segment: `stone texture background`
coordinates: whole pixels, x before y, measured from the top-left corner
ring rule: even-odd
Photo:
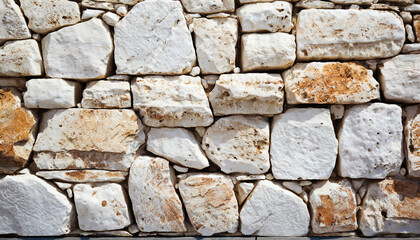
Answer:
[[[420,235],[420,0],[296,0],[284,1],[262,0],[21,0],[0,0],[0,236],[156,236],[384,236]]]

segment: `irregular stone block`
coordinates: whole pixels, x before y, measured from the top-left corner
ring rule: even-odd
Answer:
[[[295,6],[295,7],[299,8],[312,9],[310,8],[323,9],[333,9],[335,5],[334,3],[325,1],[317,0],[302,0],[298,2],[297,2]]]
[[[86,87],[83,92],[83,98],[81,103],[83,108],[130,108],[131,104],[130,83],[123,81],[107,81],[92,81],[87,83]]]
[[[281,1],[276,1],[272,3],[263,3],[247,4],[241,7],[237,11],[237,15],[239,19],[241,26],[242,32],[257,32],[264,31],[275,32],[279,31],[284,32],[290,32],[293,26],[292,21],[292,4],[287,2]]]
[[[416,15],[414,16],[413,25],[414,31],[416,35],[416,41],[419,42],[420,42],[420,15]]]
[[[26,79],[25,78],[13,77],[10,78],[6,77],[0,77],[0,87],[15,87],[21,89],[25,88],[26,83]]]
[[[292,66],[296,58],[296,47],[295,38],[292,34],[280,33],[252,34],[246,34],[242,35],[242,50],[241,54],[242,66],[242,70],[246,72],[257,70],[280,70],[288,68]]]
[[[20,0],[21,7],[26,17],[28,18],[29,22],[28,26],[32,31],[43,34],[56,30],[64,26],[72,25],[80,22],[80,11],[77,2],[75,2],[64,0],[38,1],[40,0]]]
[[[196,58],[191,35],[187,27],[183,14],[181,3],[179,1],[161,0],[146,1],[136,4],[120,22],[115,25],[115,61],[117,68],[117,74],[129,74],[133,75],[140,74],[167,74],[171,75],[189,73],[195,64]]]
[[[405,130],[404,128],[405,133],[406,155],[407,166],[408,172],[411,177],[420,177],[420,105],[416,105],[414,106],[410,106],[406,108],[406,115]]]
[[[338,59],[345,60],[358,59],[356,60],[392,57],[400,52],[405,41],[405,29],[402,19],[395,13],[391,11],[363,10],[346,10],[336,9],[332,10],[316,9],[309,9],[299,12],[296,28],[297,56],[298,60],[331,60]]]
[[[104,231],[121,229],[127,227],[131,224],[126,195],[121,185],[114,183],[105,183],[103,184],[77,184],[73,187],[74,197],[74,201],[76,206],[79,228],[85,231]]]
[[[234,12],[235,8],[235,1],[233,0],[181,0],[181,1],[187,12],[194,13],[198,13],[205,14],[223,12]]]
[[[75,213],[73,205],[64,194],[47,182],[31,174],[21,174],[23,175],[7,176],[0,180],[0,219],[2,219],[0,223],[0,234],[16,234],[22,236],[57,236],[70,233],[73,224],[73,220]]]
[[[2,23],[0,26],[0,42],[6,40],[23,39],[30,38],[31,34],[28,28],[24,17],[19,7],[14,0],[0,0],[0,22]]]
[[[254,188],[254,183],[250,182],[241,182],[236,185],[236,194],[238,201],[239,205],[243,205],[242,204],[247,198]]]
[[[365,236],[372,236],[382,234],[393,234],[397,233],[414,234],[420,234],[420,183],[406,180],[382,180],[382,181],[372,183],[368,185],[366,194],[361,208],[359,224],[359,228]]]
[[[0,174],[11,174],[24,167],[29,159],[36,136],[37,130],[37,119],[33,112],[21,107],[21,100],[18,92],[13,89],[9,89],[0,89],[0,167]]]
[[[306,205],[301,198],[283,187],[279,184],[266,180],[264,180],[259,182],[250,195],[240,211],[241,227],[241,233],[245,235],[270,236],[300,236],[305,235],[308,231],[310,218],[308,210]]]
[[[82,87],[80,83],[61,79],[31,79],[26,82],[26,86],[27,90],[23,95],[25,107],[30,108],[43,108],[47,109],[62,108],[70,108],[76,106],[80,99]]]
[[[230,72],[235,68],[236,47],[238,36],[238,24],[236,19],[230,18],[215,18],[211,19],[203,18],[195,18],[193,21],[193,29],[195,37],[195,43],[197,56],[200,69],[202,74],[218,74]]]
[[[268,115],[281,113],[283,109],[283,81],[280,74],[254,73],[250,73],[246,74],[225,74],[221,75],[215,86],[209,95],[214,114],[217,116],[223,115],[240,114],[259,114]]]
[[[39,169],[68,169],[95,168],[113,170],[127,170],[133,162],[137,150],[145,141],[145,136],[142,123],[133,110],[100,110],[78,109],[69,109],[65,110],[51,110],[43,114],[40,130],[34,149],[35,153],[34,160]]]
[[[290,104],[353,104],[369,102],[371,100],[380,98],[379,83],[374,79],[372,70],[367,69],[360,65],[353,63],[327,62],[312,62],[310,63],[299,63],[283,73],[284,78],[287,101]]]
[[[191,131],[183,128],[151,128],[147,135],[147,150],[172,162],[188,168],[201,169],[205,168],[209,166],[209,162],[204,152],[201,148],[199,142]]]
[[[73,182],[78,183],[87,182],[91,183],[96,182],[121,182],[125,180],[127,173],[125,172],[114,171],[96,170],[66,170],[64,171],[40,171],[36,172],[36,175],[45,179],[50,180],[58,180],[66,182]]]
[[[397,173],[403,160],[402,143],[402,133],[403,129],[401,120],[402,116],[402,111],[399,106],[391,104],[377,103],[354,106],[348,109],[343,119],[342,126],[338,133],[339,143],[339,161],[338,170],[341,177],[383,179],[388,175]]]
[[[190,221],[195,230],[203,236],[209,236],[216,233],[227,232],[232,233],[237,231],[239,220],[238,205],[233,188],[234,186],[231,179],[225,175],[219,174],[206,174],[198,173],[184,176],[179,182],[179,190]]]
[[[382,66],[380,68],[380,75],[381,87],[383,91],[385,99],[389,100],[406,103],[420,103],[420,54],[410,54],[406,55],[399,55],[390,59],[384,61]]]
[[[130,170],[129,183],[129,193],[138,228],[143,232],[185,232],[186,228],[184,221],[184,215],[181,201],[175,190],[174,185],[175,175],[167,160],[157,157],[139,156],[134,162]]]
[[[143,120],[146,125],[154,127],[161,127],[165,126],[172,127],[185,127],[208,126],[213,122],[212,114],[206,94],[202,85],[200,77],[182,76],[151,76],[147,77],[140,77],[132,81],[131,86],[133,97],[133,105],[134,109],[138,109]]]
[[[42,50],[46,74],[49,78],[62,78],[75,79],[81,81],[87,81],[91,79],[98,79],[105,78],[111,68],[113,44],[109,27],[101,20],[94,18],[90,20],[73,26],[65,27],[57,31],[51,33],[45,36],[42,41]]]
[[[270,150],[272,169],[275,179],[282,179],[295,180],[306,179],[328,179],[333,171],[337,157],[338,147],[338,142],[335,136],[334,129],[329,110],[320,108],[290,108],[285,113],[275,116],[272,123],[271,144]]]
[[[228,173],[236,172],[245,173],[258,174],[267,172],[270,168],[269,155],[269,121],[265,118],[254,116],[238,116],[240,115],[221,118],[208,128],[202,140],[202,146],[206,153],[209,159],[219,166],[223,172]]]
[[[357,229],[357,220],[356,215],[357,209],[356,196],[351,184],[347,179],[339,181],[325,181],[317,183],[313,185],[313,190],[310,192],[309,201],[312,211],[311,226],[313,232],[318,234],[344,232],[352,231]]]
[[[32,39],[27,40],[9,41],[5,43],[0,48],[0,76],[10,76],[14,77],[31,76],[38,76],[42,75],[43,71],[43,67],[41,55],[37,41]]]

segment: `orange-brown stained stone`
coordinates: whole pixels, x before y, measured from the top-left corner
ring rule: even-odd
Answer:
[[[414,18],[413,23],[414,29],[416,36],[416,42],[420,42],[420,15],[415,15]]]
[[[18,95],[18,93],[11,89],[0,89],[0,173],[13,173],[25,165],[29,158],[34,140],[34,136],[33,135],[36,129],[36,118],[32,112],[21,107],[21,101]]]
[[[406,115],[407,117],[405,125],[405,139],[407,159],[407,166],[409,175],[413,177],[420,177],[420,105],[413,105],[415,106],[410,106],[406,108]]]
[[[53,179],[68,182],[121,182],[125,180],[126,173],[117,171],[95,170],[65,170],[63,171],[37,171],[36,175],[49,180]]]
[[[347,63],[333,62],[313,62],[311,63],[303,63],[297,64],[291,69],[285,72],[283,76],[284,78],[288,103],[293,104],[301,103],[310,104],[345,104],[370,102],[370,100],[379,98],[379,85],[376,80],[372,77],[373,72],[357,64],[351,62]]]

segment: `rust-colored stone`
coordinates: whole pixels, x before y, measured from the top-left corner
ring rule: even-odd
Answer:
[[[415,15],[413,18],[413,23],[414,29],[416,36],[416,41],[419,42],[420,42],[420,15]]]

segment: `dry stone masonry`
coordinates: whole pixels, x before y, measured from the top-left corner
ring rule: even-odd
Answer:
[[[232,236],[362,236],[420,236],[420,0],[0,0],[0,237],[35,236]]]

